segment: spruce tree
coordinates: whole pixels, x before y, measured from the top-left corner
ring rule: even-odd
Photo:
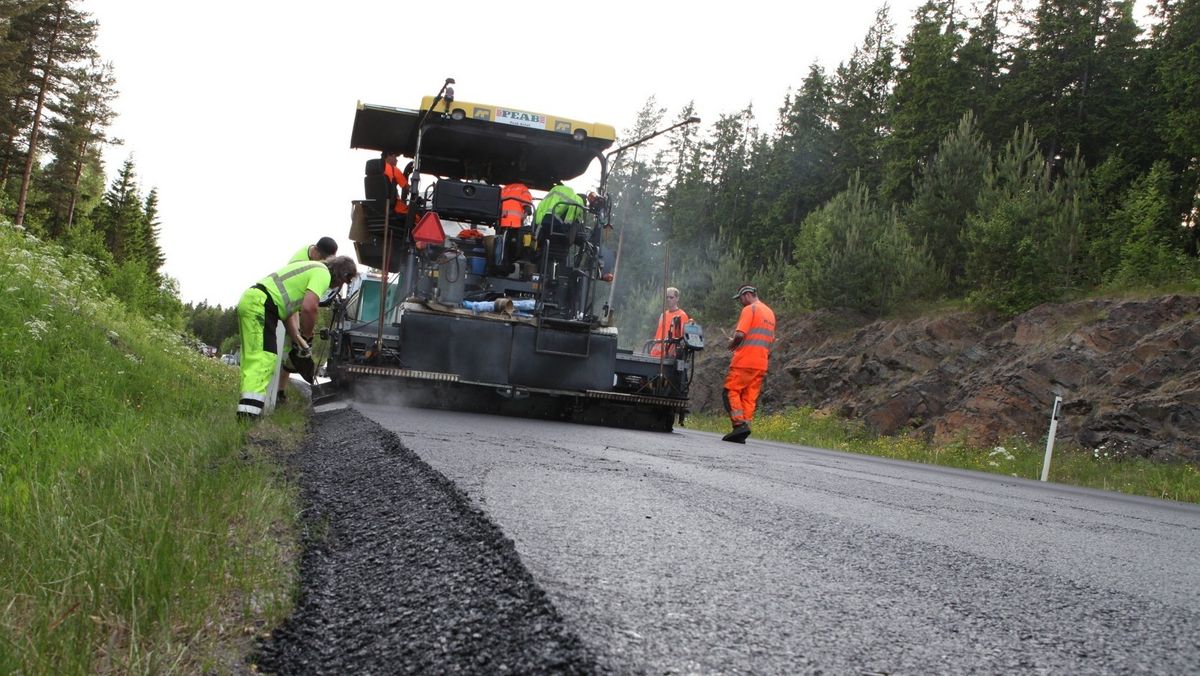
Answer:
[[[833,128],[831,118],[830,88],[822,68],[813,63],[800,89],[788,95],[780,109],[775,137],[760,155],[759,163],[750,170],[760,191],[752,211],[752,230],[756,239],[750,253],[753,264],[762,265],[777,255],[790,262],[796,232],[806,215],[831,198],[838,191],[833,175]]]
[[[752,159],[751,155],[757,142],[758,132],[754,124],[752,107],[748,106],[736,112],[721,115],[712,128],[712,136],[704,143],[705,171],[711,190],[710,207],[713,230],[697,233],[701,238],[727,231],[737,237],[751,234],[746,231],[747,217],[752,206],[754,185],[749,173]]]
[[[992,143],[1001,143],[1011,131],[1012,125],[998,111],[999,106],[998,93],[1006,72],[1010,70],[1011,55],[1008,41],[1002,29],[1011,13],[1002,11],[1000,0],[984,0],[976,9],[976,13],[969,23],[966,41],[958,51],[958,62],[967,81],[967,102],[975,112],[985,139]]]
[[[120,171],[105,194],[96,221],[97,229],[104,234],[105,243],[117,264],[133,261],[143,260],[147,244],[145,229],[145,212],[139,192],[132,156],[123,163]]]
[[[1200,38],[1200,0],[1159,0],[1158,23],[1153,41],[1158,57],[1158,82],[1165,112],[1159,122],[1160,133],[1167,146],[1168,158],[1181,179],[1173,193],[1173,203],[1176,211],[1187,224],[1190,237],[1187,250],[1193,255],[1200,253]]]
[[[885,141],[885,168],[882,195],[893,202],[907,202],[912,196],[912,176],[918,164],[932,153],[940,139],[952,129],[965,110],[970,109],[969,75],[957,55],[962,41],[953,0],[931,0],[917,10],[915,24],[907,40],[900,49],[901,66],[897,72],[895,89],[892,97],[889,123],[892,133]]]
[[[165,262],[165,256],[160,244],[161,224],[158,218],[158,195],[157,188],[152,188],[148,194],[143,204],[143,214],[141,227],[143,244],[140,259],[144,263],[148,275],[157,279],[160,275],[160,270]]]
[[[1119,288],[1177,284],[1198,279],[1196,261],[1186,254],[1186,231],[1179,227],[1172,199],[1174,176],[1165,162],[1160,161],[1146,174],[1133,183],[1126,193],[1118,209],[1109,216],[1110,232],[1125,234],[1120,246],[1120,263],[1108,274],[1108,282]]]
[[[877,186],[882,175],[882,143],[889,132],[887,107],[893,81],[893,60],[895,49],[893,38],[893,26],[888,16],[888,8],[885,4],[879,10],[861,45],[856,47],[850,60],[839,65],[834,78],[832,118],[835,125],[834,143],[838,180],[844,182],[857,172],[868,185]]]

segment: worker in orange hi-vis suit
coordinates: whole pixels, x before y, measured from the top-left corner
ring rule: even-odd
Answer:
[[[407,193],[409,186],[408,174],[413,170],[411,162],[403,172],[397,168],[398,158],[398,152],[389,150],[383,152],[384,166],[382,170],[393,186],[394,214],[406,214],[408,210]]]
[[[675,356],[675,343],[666,342],[681,338],[683,334],[683,325],[689,321],[688,314],[679,307],[680,292],[676,287],[667,287],[665,294],[666,311],[661,315],[649,353],[653,357],[664,357],[671,358]],[[676,325],[676,319],[678,319],[678,329]]]
[[[758,298],[756,287],[744,284],[733,298],[740,300],[743,306],[735,332],[727,346],[733,353],[723,392],[725,408],[729,414],[733,429],[723,437],[724,441],[743,443],[750,434],[750,426],[763,381],[767,371],[769,351],[774,340],[776,318],[772,310]]]

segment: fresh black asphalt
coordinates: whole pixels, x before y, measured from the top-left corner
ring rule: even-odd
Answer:
[[[356,402],[355,409],[315,414],[311,443],[295,459],[308,512],[302,595],[297,614],[259,651],[259,668],[286,673],[516,673],[851,674],[1008,673],[1169,674],[1200,672],[1200,510],[1195,506],[754,440],[744,446],[688,430],[662,434]]]

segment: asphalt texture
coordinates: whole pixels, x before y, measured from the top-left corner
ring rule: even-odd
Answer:
[[[393,673],[446,674],[577,674],[603,672],[523,566],[511,542],[459,489],[410,451],[393,435],[351,409],[315,414],[308,440],[289,461],[302,489],[304,538],[299,602],[293,615],[264,642],[251,660],[259,671],[284,674],[364,674]]]
[[[355,408],[395,433],[403,444],[452,482],[512,540],[521,561],[595,662],[590,668],[618,673],[727,674],[1007,674],[1181,674],[1200,670],[1200,507],[1067,487],[1000,475],[975,473],[766,442],[751,437],[746,445],[722,443],[719,436],[683,430],[665,434],[355,402]],[[447,555],[442,566],[461,565]]]

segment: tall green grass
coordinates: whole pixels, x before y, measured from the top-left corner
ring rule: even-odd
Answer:
[[[291,528],[292,496],[261,444],[246,446],[248,434],[264,435],[235,421],[236,370],[191,351],[169,328],[127,312],[119,302],[99,294],[100,283],[89,262],[0,223],[0,455],[0,673],[160,672],[205,670],[228,658],[224,643],[274,622],[289,607],[293,565],[280,549],[280,529]],[[281,430],[304,425],[302,413],[278,416]]]
[[[982,447],[961,441],[937,445],[906,436],[880,436],[869,433],[863,424],[826,415],[809,408],[799,408],[755,417],[753,424],[753,437],[863,454],[1034,479],[1040,479],[1046,441],[1015,438],[1002,444]],[[1142,458],[1113,456],[1100,451],[1089,452],[1062,444],[1055,446],[1048,481],[1200,504],[1200,468],[1193,464],[1153,462]],[[729,421],[724,417],[696,416],[688,419],[688,427],[722,433],[729,430]]]

